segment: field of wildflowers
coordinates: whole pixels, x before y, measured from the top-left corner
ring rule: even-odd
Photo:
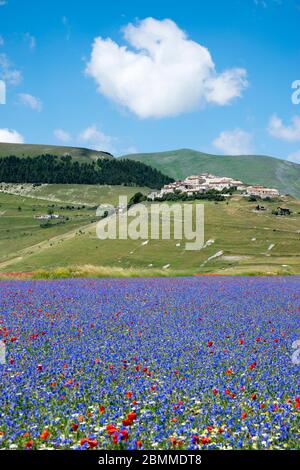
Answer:
[[[299,449],[299,366],[292,362],[292,342],[300,338],[300,277],[239,277],[197,277],[176,279],[87,279],[43,281],[1,281],[0,286],[0,340],[5,341],[6,363],[0,365],[0,448],[22,449]]]

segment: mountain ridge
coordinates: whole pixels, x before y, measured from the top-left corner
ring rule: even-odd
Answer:
[[[193,174],[198,174],[206,171],[221,176],[229,176],[235,178],[240,179],[247,184],[261,184],[270,187],[274,187],[285,194],[289,194],[300,199],[300,165],[286,160],[264,155],[215,155],[189,149],[180,149],[162,152],[130,154],[121,157],[143,162],[161,171],[174,179],[181,179]]]
[[[273,187],[285,194],[289,194],[300,199],[300,165],[289,161],[265,155],[215,155],[187,148],[161,152],[129,154],[118,157],[139,161],[153,167],[172,178],[181,179],[190,175],[208,171],[219,176],[228,176],[240,179],[247,184],[261,184],[269,187]],[[112,154],[83,147],[78,147],[32,144],[14,144],[0,143],[0,158],[12,155],[22,158],[27,156],[34,157],[43,154],[49,154],[60,156],[71,155],[73,160],[85,163],[102,158],[114,158]]]
[[[87,162],[87,160],[96,160],[99,158],[113,158],[113,155],[108,152],[95,150],[83,147],[63,146],[40,144],[28,144],[0,143],[0,158],[7,157],[13,155],[20,158],[33,157],[49,154],[62,157],[62,156],[69,155],[75,160],[83,162]]]

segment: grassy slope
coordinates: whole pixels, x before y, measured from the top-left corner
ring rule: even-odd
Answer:
[[[75,160],[82,161],[86,161],[92,159],[96,159],[106,157],[110,158],[113,157],[109,154],[102,152],[85,148],[81,148],[64,146],[47,145],[31,144],[18,144],[0,143],[0,158],[12,155],[22,158],[28,156],[33,157],[44,154],[48,154],[60,156],[67,154],[71,155]]]
[[[116,186],[112,187],[108,186],[84,185],[44,185],[36,188],[25,185],[5,185],[6,189],[12,191],[22,191],[21,195],[0,193],[0,264],[9,258],[18,254],[20,250],[26,249],[29,253],[37,249],[29,249],[39,243],[50,240],[54,237],[59,237],[89,224],[96,220],[95,211],[91,206],[96,206],[107,203],[117,204],[119,194],[126,195],[130,198],[136,191],[150,191],[146,188]],[[42,222],[34,219],[35,215],[47,213],[50,207],[54,212],[69,218],[65,224],[44,228],[40,226]],[[70,205],[75,205],[73,211],[65,206]],[[51,222],[56,225],[56,219]],[[81,205],[87,205],[83,209]],[[19,206],[22,210],[18,210]]]
[[[93,205],[92,206],[109,203],[114,205],[118,204],[120,195],[127,196],[129,200],[134,193],[140,191],[146,194],[151,190],[145,187],[133,187],[117,185],[105,185],[67,184],[43,184],[39,186],[35,186],[31,184],[0,183],[0,191],[3,190],[8,193],[16,195],[56,202],[67,203]],[[0,196],[0,204],[1,202],[1,194]]]
[[[16,198],[13,202],[14,210],[10,210],[3,216],[11,230],[10,234],[5,232],[5,227],[2,228],[2,261],[9,258],[15,258],[10,265],[0,265],[1,272],[21,271],[35,271],[39,269],[55,269],[60,267],[92,265],[99,268],[85,268],[92,276],[101,273],[102,265],[106,276],[109,269],[114,268],[117,275],[124,270],[158,271],[170,263],[170,268],[166,271],[171,275],[180,272],[185,274],[206,273],[230,273],[234,274],[245,273],[300,273],[300,202],[289,198],[283,204],[294,210],[291,217],[277,217],[271,214],[272,210],[278,206],[278,201],[264,203],[268,211],[257,213],[253,211],[255,204],[239,197],[231,199],[228,205],[224,202],[217,204],[213,202],[205,202],[205,240],[213,239],[214,243],[199,251],[185,251],[183,242],[178,246],[177,240],[150,240],[147,245],[143,245],[141,240],[99,240],[96,236],[95,225],[88,225],[82,220],[83,229],[74,231],[73,236],[63,238],[51,228],[39,235],[51,239],[44,245],[27,249],[25,253],[17,251],[21,244],[28,247],[39,238],[24,238],[24,211],[21,215],[15,212],[18,201],[18,196],[3,196],[7,198]],[[212,260],[203,265],[206,260],[221,250],[225,252],[223,256]],[[28,223],[33,224],[28,206]],[[26,198],[27,204],[37,203],[30,198]],[[0,210],[5,209],[3,202]],[[11,224],[8,220],[12,217]],[[27,226],[26,233],[30,230]],[[270,244],[275,246],[270,249]]]
[[[141,161],[158,169],[164,173],[176,179],[182,178],[192,174],[196,174],[206,171],[216,174],[238,178],[247,183],[251,184],[258,183],[263,184],[269,187],[274,187],[280,190],[284,193],[290,194],[296,197],[300,197],[300,165],[286,161],[266,156],[220,156],[207,154],[187,149],[166,152],[127,155],[126,158]]]

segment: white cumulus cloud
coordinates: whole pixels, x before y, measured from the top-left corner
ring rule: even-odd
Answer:
[[[241,129],[237,128],[231,131],[222,131],[217,138],[213,141],[213,145],[224,153],[231,155],[243,155],[252,153],[252,135]]]
[[[71,134],[66,131],[62,129],[55,129],[54,132],[54,136],[59,140],[65,143],[69,142],[73,139],[72,138]]]
[[[26,93],[19,93],[18,95],[20,103],[21,103],[24,105],[29,107],[34,110],[41,111],[42,107],[42,103],[40,99],[30,94]]]
[[[286,126],[283,123],[282,119],[275,114],[270,118],[268,127],[268,131],[270,135],[276,138],[290,142],[300,141],[300,117],[296,115],[292,118],[290,125]]]
[[[144,118],[173,116],[190,110],[206,103],[214,103],[218,105],[228,104],[233,98],[241,96],[242,92],[247,85],[246,70],[242,68],[234,68],[226,70],[218,75],[209,50],[200,44],[189,39],[185,33],[170,18],[160,21],[153,18],[147,18],[134,25],[129,23],[123,30],[125,39],[128,43],[129,47],[119,45],[110,38],[104,39],[98,36],[93,42],[90,60],[86,67],[86,73],[95,79],[99,92],[116,103],[127,108],[138,116]]]
[[[116,139],[104,133],[98,129],[96,125],[91,125],[85,129],[79,134],[78,138],[80,142],[82,142],[86,145],[88,145],[96,150],[109,152],[114,153],[115,151],[114,146],[114,142]]]
[[[5,128],[0,128],[0,142],[3,143],[24,143],[24,139],[22,135],[18,132],[16,130]]]

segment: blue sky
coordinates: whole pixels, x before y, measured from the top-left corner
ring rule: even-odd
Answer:
[[[134,152],[160,151],[181,148],[191,148],[213,153],[254,153],[271,155],[300,162],[300,105],[292,102],[292,83],[300,78],[300,0],[187,0],[183,2],[165,1],[123,1],[105,2],[93,0],[78,1],[64,0],[0,0],[0,78],[6,82],[6,104],[0,104],[0,141],[58,144],[91,147],[110,151],[117,155]]]

